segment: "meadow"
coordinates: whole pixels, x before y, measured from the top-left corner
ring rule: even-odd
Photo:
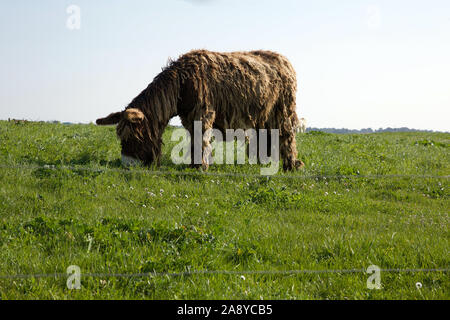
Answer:
[[[449,244],[449,214],[450,134],[412,132],[338,135],[315,132],[298,135],[297,145],[299,156],[306,165],[302,171],[277,174],[269,178],[258,176],[260,165],[212,165],[207,174],[170,162],[170,151],[174,144],[170,139],[172,127],[164,133],[164,156],[160,167],[125,169],[120,164],[120,146],[113,127],[35,123],[19,123],[0,121],[0,299],[450,299],[449,271],[419,272],[381,272],[381,290],[369,290],[366,285],[368,274],[359,272],[280,274],[248,273],[248,271],[327,270],[365,269],[373,264],[383,269],[441,269],[450,267]],[[6,277],[13,275],[65,273],[69,265],[78,265],[83,273],[96,273],[100,276],[81,276],[81,290],[68,290],[65,277]],[[225,270],[233,273],[165,275],[178,272]],[[107,274],[153,273],[157,275],[116,277]]]

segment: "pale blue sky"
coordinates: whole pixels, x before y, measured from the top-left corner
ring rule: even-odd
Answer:
[[[372,128],[405,126],[417,128],[449,131],[450,107],[450,0],[372,0],[317,0],[313,1],[209,0],[188,1],[178,0],[155,1],[141,0],[16,0],[0,2],[0,119],[17,118],[79,122],[90,122],[111,112],[120,110],[150,82],[166,63],[169,57],[174,58],[191,49],[203,48],[218,51],[268,49],[282,53],[290,59],[298,75],[298,114],[308,119],[308,126],[323,127]],[[71,30],[65,26],[69,15],[65,10],[73,4],[81,8],[81,29]]]

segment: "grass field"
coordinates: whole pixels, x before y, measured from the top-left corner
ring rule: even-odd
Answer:
[[[170,127],[165,134],[164,157],[160,168],[124,170],[120,163],[120,147],[113,127],[32,123],[18,124],[0,121],[0,275],[64,273],[69,265],[78,265],[83,273],[121,273],[176,272],[202,270],[252,271],[364,269],[373,264],[381,268],[424,269],[446,268],[450,267],[449,244],[449,179],[438,176],[450,175],[449,133],[388,133],[361,135],[339,135],[316,132],[299,135],[297,143],[300,157],[306,164],[305,170],[286,174],[281,171],[271,179],[255,177],[261,167],[246,165],[213,165],[208,172],[252,174],[248,177],[201,175],[186,167],[173,165],[170,160]],[[367,273],[276,274],[204,274],[177,276],[127,277],[82,277],[82,289],[67,290],[65,277],[18,279],[0,278],[0,299],[7,299],[359,299],[450,299],[449,272],[381,272],[381,290],[370,290],[366,288]],[[396,175],[400,174],[434,176],[430,177],[361,177],[367,175]],[[155,174],[148,170],[195,173],[193,175]],[[310,178],[311,175],[327,176],[340,175],[353,176],[346,178]],[[422,282],[421,290],[416,288],[416,282]]]

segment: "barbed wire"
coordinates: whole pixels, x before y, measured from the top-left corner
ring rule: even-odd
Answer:
[[[80,273],[81,277],[102,278],[112,277],[116,278],[151,277],[178,277],[200,275],[274,275],[285,275],[308,274],[321,274],[332,273],[336,274],[361,273],[367,273],[367,269],[362,268],[358,269],[333,269],[313,270],[309,269],[301,270],[235,270],[231,271],[223,270],[198,270],[179,272],[156,272],[134,273]],[[0,279],[19,279],[42,278],[56,278],[67,277],[71,274],[65,273],[44,273],[40,274],[30,274],[0,275]],[[380,269],[379,272],[400,273],[418,273],[441,272],[446,273],[450,271],[450,268],[417,269],[386,268],[388,269]]]
[[[449,179],[450,175],[440,175],[396,174],[373,174],[363,175],[359,174],[355,175],[341,175],[337,174],[333,175],[266,175],[256,174],[212,172],[196,171],[198,172],[180,171],[156,170],[137,169],[133,168],[132,170],[125,168],[112,168],[108,167],[100,168],[95,168],[84,166],[73,166],[41,165],[10,165],[0,164],[0,169],[21,169],[36,170],[41,169],[56,170],[84,171],[97,173],[108,172],[135,173],[139,174],[171,176],[190,176],[199,177],[203,176],[220,177],[256,178],[266,178],[270,179],[274,178],[307,180],[312,179],[380,179],[384,178],[391,179],[399,178],[412,179]]]

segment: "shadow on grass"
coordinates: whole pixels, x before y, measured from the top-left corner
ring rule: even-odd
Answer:
[[[114,168],[124,168],[119,158],[113,160],[97,159],[93,158],[92,155],[86,152],[81,154],[74,158],[65,160],[63,159],[58,159],[53,161],[49,161],[42,159],[37,158],[33,158],[27,155],[22,157],[18,158],[18,162],[29,165],[42,166],[85,166],[99,165],[103,167]]]

